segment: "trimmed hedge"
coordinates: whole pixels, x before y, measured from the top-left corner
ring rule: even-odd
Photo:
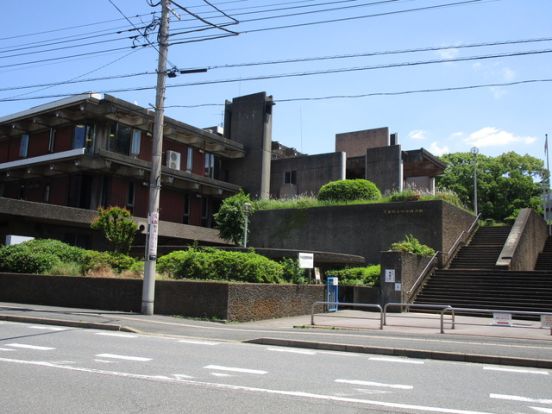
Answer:
[[[330,270],[326,272],[327,276],[334,276],[338,277],[340,285],[359,285],[370,286],[372,287],[378,284],[381,269],[379,265],[371,265],[366,267],[358,267],[335,270]]]
[[[381,192],[373,182],[363,179],[353,179],[349,180],[341,180],[330,182],[322,186],[318,195],[318,199],[324,201],[344,201],[367,200],[376,200],[381,198]]]
[[[204,279],[257,283],[285,283],[284,270],[280,264],[253,252],[246,253],[225,251],[212,248],[198,249],[191,249],[184,251],[175,251],[159,258],[157,267],[159,272],[165,273],[174,278]]]

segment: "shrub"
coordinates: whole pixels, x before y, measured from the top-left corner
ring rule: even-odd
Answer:
[[[124,254],[111,252],[101,252],[90,250],[85,250],[82,262],[82,274],[89,274],[93,272],[97,272],[102,269],[111,269],[119,273],[130,268],[137,261],[134,259]]]
[[[322,186],[318,195],[318,199],[324,201],[344,201],[367,200],[376,200],[381,198],[381,193],[374,183],[368,180],[360,179],[354,179],[352,180],[341,180],[330,182]]]
[[[234,281],[256,283],[284,283],[283,270],[281,265],[265,257],[252,252],[245,253],[224,251],[212,248],[204,249],[191,249],[184,251],[176,251],[160,258],[158,268],[160,272],[172,274],[176,278],[204,279]]]
[[[253,206],[250,197],[241,190],[239,193],[225,199],[224,200],[218,212],[213,215],[219,229],[220,237],[225,240],[230,241],[236,244],[242,244],[244,237],[246,216],[247,216],[253,212]],[[250,210],[246,210],[246,203],[250,206]]]
[[[421,195],[420,193],[412,189],[406,189],[404,190],[399,192],[395,192],[391,193],[389,199],[393,202],[416,201],[420,199]]]
[[[334,270],[330,270],[326,272],[327,275],[339,277],[339,284],[344,285],[355,285],[374,286],[378,284],[381,269],[379,265],[370,265],[365,267],[357,267]]]
[[[52,268],[61,264],[60,259],[55,255],[51,253],[43,251],[34,251],[27,246],[25,242],[20,244],[8,246],[4,246],[0,248],[0,271],[6,272],[25,273],[33,273],[37,274],[46,272]]]
[[[98,211],[99,215],[96,220],[91,223],[91,228],[95,230],[101,230],[108,241],[112,246],[115,252],[128,253],[133,242],[138,227],[129,211],[123,208],[115,207],[110,207],[106,209],[100,208]]]
[[[308,279],[305,273],[305,269],[300,268],[299,264],[297,259],[289,258],[284,258],[279,262],[283,269],[283,277],[286,282],[297,284],[304,284],[308,283]]]
[[[400,251],[407,252],[423,256],[432,256],[436,253],[434,249],[426,245],[422,244],[412,234],[406,235],[404,240],[391,244],[390,250],[395,251]]]

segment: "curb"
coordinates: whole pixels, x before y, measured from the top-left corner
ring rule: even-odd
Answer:
[[[33,317],[24,316],[4,315],[0,315],[0,320],[13,322],[28,323],[34,323],[48,325],[53,325],[91,329],[137,333],[141,333],[140,331],[126,326],[113,324],[107,324],[79,321],[71,321],[67,320]]]
[[[402,348],[376,347],[357,345],[303,341],[272,338],[258,338],[256,339],[243,341],[247,343],[276,346],[280,346],[315,349],[321,350],[345,352],[366,353],[391,356],[414,358],[476,363],[512,366],[540,368],[552,369],[552,360],[494,356],[495,355],[473,354],[457,353],[437,351],[422,350]]]

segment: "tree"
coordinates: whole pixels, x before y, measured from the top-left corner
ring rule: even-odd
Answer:
[[[548,177],[542,161],[529,155],[521,155],[514,152],[508,152],[496,157],[491,157],[479,154],[477,156],[477,179],[478,205],[483,218],[493,219],[499,221],[509,221],[516,216],[519,209],[529,207],[541,211],[541,181]],[[465,205],[473,206],[473,186],[474,156],[470,153],[451,153],[440,158],[447,164],[444,174],[437,178],[437,186],[442,189],[447,189],[456,192]]]
[[[95,230],[101,230],[106,238],[112,246],[115,252],[128,254],[131,246],[134,240],[135,234],[138,229],[137,225],[134,221],[130,212],[124,208],[116,207],[110,207],[106,209],[101,208],[98,210],[99,216],[91,224],[91,228]]]
[[[244,238],[247,216],[253,212],[253,208],[250,197],[242,191],[224,200],[218,212],[213,215],[219,229],[219,234],[222,239],[230,241],[236,244],[241,244]],[[250,207],[249,209],[245,208],[247,203]]]

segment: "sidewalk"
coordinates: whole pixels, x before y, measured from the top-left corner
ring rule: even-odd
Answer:
[[[311,326],[310,315],[244,323],[224,323],[157,315],[147,316],[132,313],[52,307],[48,306],[0,303],[0,320],[31,323],[40,323],[84,328],[118,330],[170,336],[179,336],[226,341],[238,341],[252,343],[398,356],[546,368],[552,368],[552,337],[549,329],[540,329],[540,322],[514,321],[513,327],[492,325],[492,319],[460,316],[456,316],[456,327],[452,331],[449,316],[445,322],[445,334],[440,334],[440,316],[431,314],[402,313],[388,314],[386,327],[380,331],[379,314],[348,310],[330,314],[319,314],[315,316],[315,326]]]

